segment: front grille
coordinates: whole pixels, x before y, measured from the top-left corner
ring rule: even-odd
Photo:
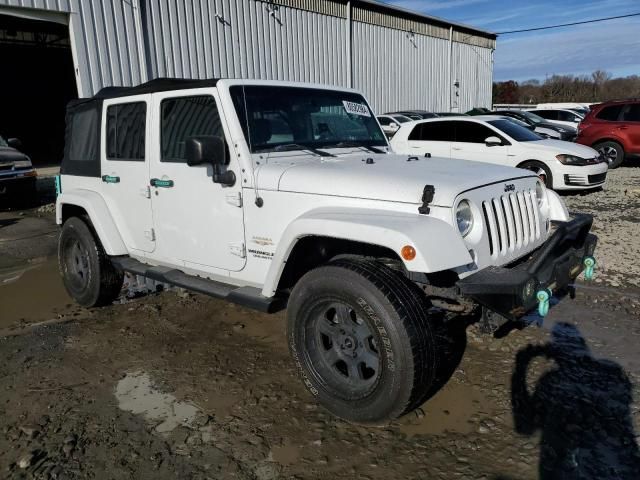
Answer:
[[[565,174],[564,179],[565,185],[570,186],[580,186],[587,185],[588,183],[588,178],[582,175],[569,174]]]
[[[590,175],[588,176],[589,184],[600,183],[604,182],[606,178],[606,172],[600,174]]]
[[[483,202],[482,206],[488,233],[491,257],[495,259],[526,247],[530,244],[541,238],[540,223],[540,214],[535,190],[526,190],[520,192],[503,195]]]
[[[4,171],[13,169],[14,164],[12,163],[7,163],[5,164],[0,164],[0,171]]]

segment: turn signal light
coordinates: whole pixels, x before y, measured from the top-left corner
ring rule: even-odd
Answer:
[[[416,252],[415,248],[409,245],[406,245],[402,247],[401,251],[401,255],[404,260],[409,261],[413,260],[416,256]]]

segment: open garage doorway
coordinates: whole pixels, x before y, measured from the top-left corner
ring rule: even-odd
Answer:
[[[2,14],[0,10],[0,107],[0,135],[6,138],[15,137],[22,141],[22,151],[30,156],[36,167],[59,165],[63,154],[65,110],[68,101],[78,96],[68,26],[61,23],[37,20]]]

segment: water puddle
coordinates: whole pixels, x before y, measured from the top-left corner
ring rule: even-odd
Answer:
[[[168,433],[180,426],[192,427],[200,411],[197,407],[189,403],[180,401],[173,395],[161,392],[155,388],[149,375],[143,372],[129,373],[117,383],[115,394],[121,410],[143,415],[148,422],[156,424],[155,429],[158,433]]]
[[[66,292],[59,274],[56,259],[46,259],[35,262],[31,262],[20,267],[0,270],[0,303],[1,307],[0,324],[0,330],[13,326],[18,322],[30,323],[57,317],[57,313],[66,308],[72,301]]]

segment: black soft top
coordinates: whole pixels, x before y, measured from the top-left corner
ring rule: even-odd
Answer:
[[[108,99],[167,91],[211,87],[216,86],[218,79],[209,79],[199,80],[172,78],[158,78],[133,87],[104,87],[92,97],[73,100],[67,104],[65,142],[65,151],[61,167],[61,174],[97,177],[101,177],[100,158],[100,144],[101,134],[100,129],[103,101]]]

